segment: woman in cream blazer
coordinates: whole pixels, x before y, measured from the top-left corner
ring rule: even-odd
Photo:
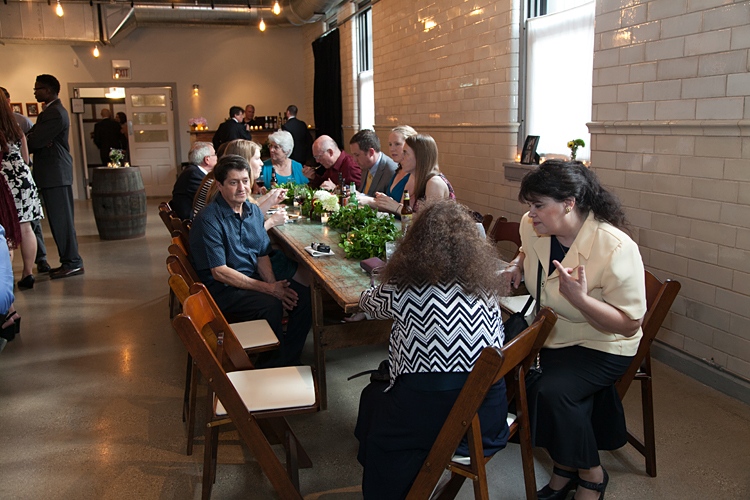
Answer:
[[[520,230],[522,250],[506,270],[516,288],[524,274],[527,287],[542,305],[552,307],[559,317],[540,355],[541,372],[526,378],[533,445],[546,448],[553,459],[554,467],[550,483],[537,493],[540,500],[564,499],[571,489],[577,488],[576,500],[603,498],[609,475],[600,465],[598,449],[611,450],[623,446],[627,439],[623,410],[613,384],[625,372],[637,350],[641,336],[641,323],[646,311],[644,268],[637,245],[623,230],[625,219],[619,200],[601,186],[594,173],[579,162],[547,161],[523,178],[518,201],[528,203],[529,211],[522,219]],[[536,290],[538,263],[543,270],[540,290]]]

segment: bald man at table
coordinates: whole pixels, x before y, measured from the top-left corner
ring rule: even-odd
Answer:
[[[361,170],[354,158],[347,153],[340,150],[337,144],[330,136],[322,135],[315,140],[312,147],[313,155],[314,159],[323,166],[325,170],[321,173],[316,173],[316,169],[309,167],[303,168],[303,173],[310,181],[309,185],[314,188],[320,188],[328,190],[334,190],[339,182],[339,176],[341,173],[343,184],[348,185],[353,182],[358,186],[361,180]]]

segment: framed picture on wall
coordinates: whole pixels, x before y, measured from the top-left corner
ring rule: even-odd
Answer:
[[[11,103],[11,106],[14,113],[17,113],[23,115],[23,108],[22,103]]]
[[[536,150],[540,137],[541,136],[537,136],[529,135],[526,139],[524,145],[521,156],[521,164],[538,164],[538,155],[536,154]]]
[[[27,115],[30,117],[34,117],[39,115],[39,104],[37,103],[26,103],[26,105]]]

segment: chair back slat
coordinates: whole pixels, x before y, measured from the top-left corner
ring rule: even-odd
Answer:
[[[168,250],[170,254],[175,256],[179,259],[182,266],[187,272],[191,281],[189,284],[192,284],[192,282],[200,282],[200,281],[195,270],[184,251],[182,246],[178,243],[174,243],[169,246]],[[188,276],[185,276],[187,280]]]
[[[523,362],[529,357],[539,335],[544,335],[545,339],[557,319],[557,315],[550,308],[543,308],[529,327],[503,348],[488,347],[483,350],[467,379],[420,471],[407,496],[407,500],[425,500],[429,498],[442,474],[452,457],[461,440],[468,430],[467,423],[471,423],[492,385],[515,368],[523,370]]]
[[[170,233],[174,230],[172,223],[172,216],[174,216],[174,213],[170,211],[164,210],[163,211],[160,206],[159,215],[161,219]]]
[[[185,280],[184,275],[178,273],[170,274],[169,283],[170,287],[174,293],[181,305],[185,303],[184,302],[190,295],[189,291],[189,287]]]
[[[488,213],[483,216],[482,223],[485,233],[489,233],[490,227],[493,219],[493,215]]]
[[[681,284],[674,280],[667,280],[663,283],[649,271],[645,271],[647,310],[641,327],[643,334],[636,354],[627,371],[615,384],[621,400],[624,396],[645,359],[650,358],[650,347],[681,288]]]

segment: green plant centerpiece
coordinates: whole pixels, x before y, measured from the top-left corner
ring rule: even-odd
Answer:
[[[572,140],[567,143],[567,147],[570,148],[571,152],[571,160],[574,161],[576,160],[577,150],[580,147],[585,147],[585,142],[581,139],[574,139],[576,140]]]
[[[361,260],[373,257],[383,257],[385,253],[385,246],[386,242],[392,241],[399,237],[401,233],[392,216],[379,217],[376,212],[367,206],[347,205],[331,215],[328,222],[329,226],[343,231],[339,245],[344,249],[347,258]]]

